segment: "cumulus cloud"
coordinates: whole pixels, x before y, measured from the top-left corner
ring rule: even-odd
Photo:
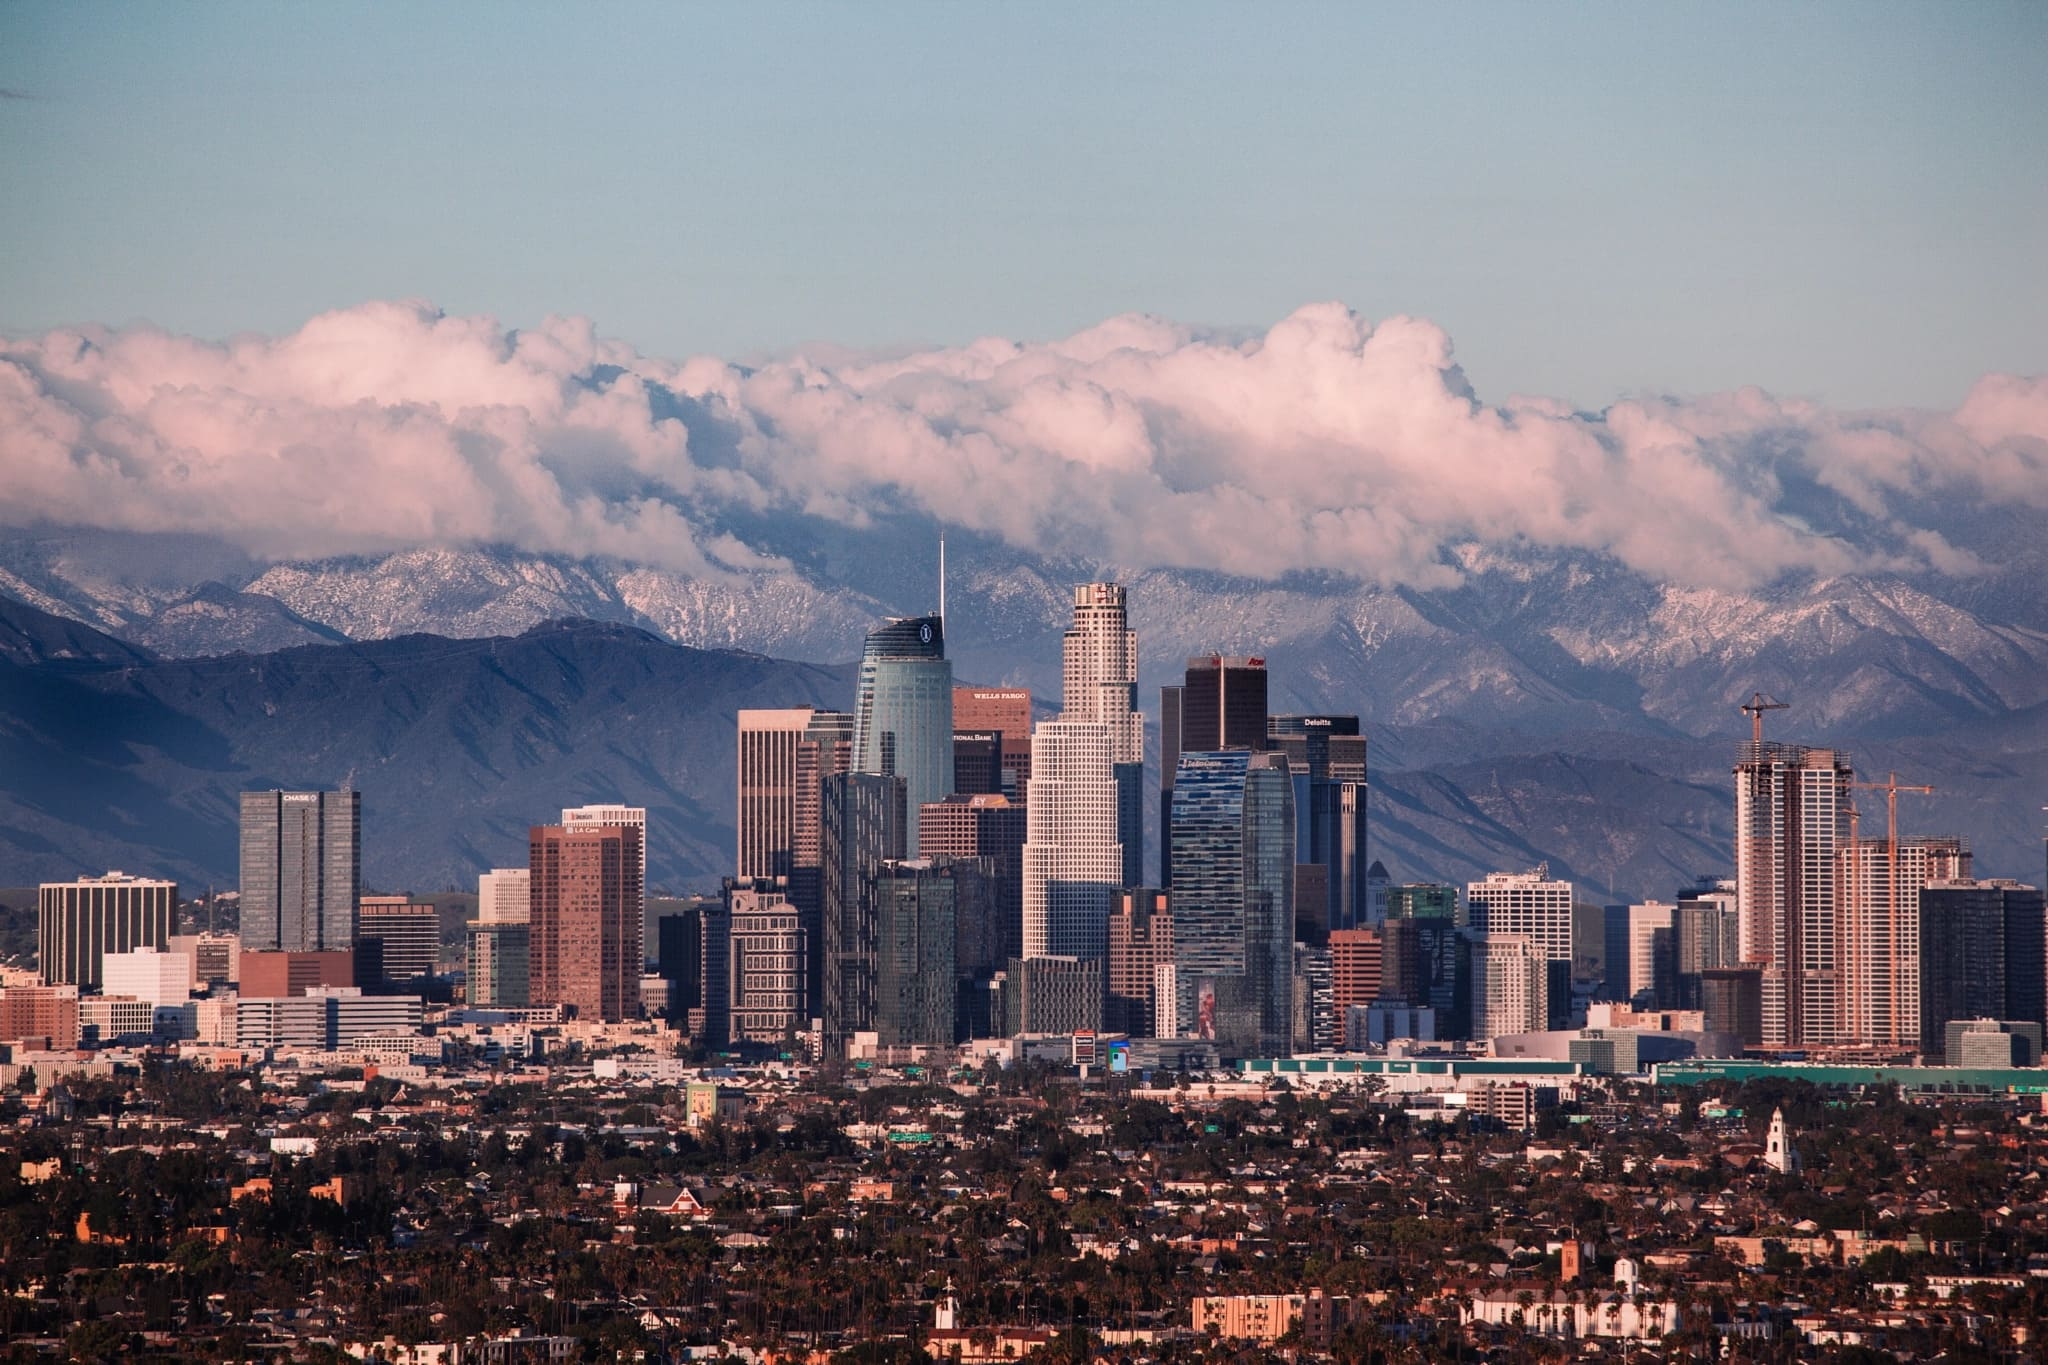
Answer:
[[[664,362],[569,318],[519,330],[413,303],[374,303],[317,317],[293,334],[211,343],[147,328],[66,330],[0,344],[0,521],[219,534],[264,558],[297,559],[431,545],[506,544],[536,552],[602,556],[707,576],[780,567],[717,527],[728,510],[801,513],[857,524],[876,506],[906,506],[1013,543],[1141,567],[1192,567],[1262,577],[1309,569],[1426,586],[1456,578],[1443,547],[1475,540],[1606,554],[1659,581],[1744,587],[1787,573],[1907,566],[1969,573],[1977,562],[1931,529],[1895,520],[1895,497],[1957,487],[1980,500],[2048,505],[2048,380],[1989,376],[1954,414],[1843,414],[1749,390],[1693,401],[1637,400],[1589,415],[1540,397],[1482,403],[1456,367],[1449,338],[1430,322],[1397,316],[1374,324],[1338,304],[1314,304],[1249,337],[1124,316],[1047,345],[995,340],[905,355],[799,354],[748,368],[711,357]],[[1782,512],[1782,482],[1790,473],[1834,492],[1891,532],[1881,553],[1813,532]]]

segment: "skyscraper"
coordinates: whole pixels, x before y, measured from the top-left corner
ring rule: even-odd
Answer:
[[[1474,933],[1471,946],[1473,1038],[1490,1040],[1505,1035],[1545,1031],[1549,1025],[1550,1010],[1547,995],[1547,960],[1543,948],[1525,933]]]
[[[962,972],[1000,969],[1002,961],[1022,953],[1022,866],[1028,814],[1023,804],[1003,795],[954,795],[927,805],[921,813],[917,857],[927,860],[987,859],[988,936],[996,955],[986,962],[977,957]]]
[[[389,982],[405,982],[436,975],[439,956],[439,930],[438,913],[432,904],[414,903],[409,896],[365,896],[360,898],[359,943],[374,939],[378,942],[382,980]]]
[[[1026,796],[1031,773],[1031,693],[1022,688],[980,688],[956,686],[953,693],[955,731],[988,732],[1000,735],[1000,755],[1004,776],[1003,791],[1022,803]]]
[[[1918,958],[1915,964],[1919,1019],[1916,1043],[1930,1058],[1940,1058],[1945,1051],[1947,1026],[1954,1021],[1987,1019],[2048,1024],[2048,980],[2044,980],[2043,956],[2048,947],[2048,922],[2044,922],[2043,897],[2040,890],[2017,882],[1956,877],[1930,881],[1916,892]]]
[[[1284,1056],[1291,1052],[1294,807],[1292,786],[1284,757],[1238,750],[1181,753],[1174,788],[1174,924],[1179,1017],[1193,1021],[1197,1036],[1215,1039],[1227,1057]]]
[[[1676,979],[1675,908],[1672,904],[1654,900],[1630,905],[1628,909],[1629,955],[1628,960],[1629,986],[1626,1000],[1643,1004],[1652,1009],[1676,1008]]]
[[[877,871],[877,955],[874,1029],[882,1046],[949,1046],[955,1041],[960,973],[956,953],[962,882],[948,865],[921,859],[885,862]]]
[[[1268,746],[1287,755],[1295,789],[1298,940],[1313,944],[1323,941],[1330,932],[1374,922],[1367,880],[1367,743],[1356,716],[1293,715],[1268,718]],[[1304,904],[1303,887],[1321,890],[1322,904]],[[1307,868],[1323,868],[1322,877],[1301,875]]]
[[[1144,721],[1136,700],[1138,650],[1136,634],[1128,625],[1126,591],[1119,583],[1095,582],[1075,586],[1072,623],[1063,638],[1062,721],[1100,724],[1111,729],[1113,776],[1118,788],[1115,835],[1124,852],[1119,884],[1134,886],[1144,881],[1142,787]]]
[[[1106,956],[1108,915],[1115,891],[1123,884],[1125,861],[1117,833],[1121,795],[1115,760],[1117,736],[1108,724],[1060,720],[1039,723],[1034,732],[1032,790],[1027,809],[1027,837],[1023,850],[1023,957],[1061,956],[1098,960]]]
[[[729,1041],[774,1045],[789,1041],[808,1018],[803,994],[805,949],[802,928],[795,908],[787,899],[785,882],[781,878],[726,879],[724,889],[729,946],[728,979]]]
[[[793,867],[799,792],[798,751],[816,713],[809,707],[777,709],[741,709],[737,721],[737,845],[735,866],[739,878],[789,877]]]
[[[730,918],[726,895],[700,897],[680,910],[666,913],[657,922],[658,970],[667,983],[669,1019],[705,1046],[719,1048],[728,1045],[730,1028]]]
[[[1172,885],[1172,796],[1179,758],[1183,753],[1220,751],[1233,748],[1264,749],[1267,735],[1267,674],[1263,657],[1192,656],[1186,662],[1183,685],[1162,687],[1161,728],[1161,885]]]
[[[645,903],[647,883],[647,816],[645,808],[606,804],[594,804],[562,810],[562,827],[572,830],[596,828],[631,828],[637,831],[638,863],[637,876],[630,891],[628,938],[623,950],[635,979],[645,963]],[[637,983],[635,989],[637,1013]]]
[[[823,916],[822,828],[824,779],[851,770],[853,716],[846,712],[814,711],[797,748],[793,832],[792,870],[789,879],[789,897],[797,910],[807,943],[805,997],[813,1019],[819,1017],[825,1000],[824,963],[826,937]]]
[[[906,836],[914,847],[919,807],[947,796],[953,786],[953,690],[951,666],[944,654],[944,623],[939,616],[895,619],[867,634],[860,668],[854,718],[852,770],[863,773],[899,776],[905,780],[907,796]]]
[[[1484,881],[1467,883],[1466,896],[1470,926],[1483,933],[1525,936],[1546,961],[1572,961],[1573,883],[1550,878],[1547,863],[1525,873],[1490,873]]]
[[[1332,1006],[1339,1048],[1360,1050],[1367,1041],[1362,1030],[1355,1033],[1348,1026],[1349,1012],[1354,1008],[1367,1008],[1381,999],[1384,964],[1382,932],[1377,928],[1332,929],[1329,942],[1333,973]]]
[[[1917,1045],[1922,1035],[1919,966],[1922,950],[1919,892],[1931,882],[1965,879],[1971,875],[1971,854],[1961,839],[1950,837],[1904,837],[1894,851],[1888,839],[1850,838],[1837,847],[1836,896],[1840,935],[1841,1016],[1836,1026],[1835,1039],[1899,1047]]]
[[[175,882],[142,878],[111,871],[101,877],[88,877],[65,883],[44,883],[39,887],[38,952],[40,979],[44,985],[68,984],[90,991],[101,986],[104,955],[144,948],[169,949],[177,918],[178,890]]]
[[[360,793],[348,789],[336,792],[272,791],[242,792],[240,806],[241,929],[244,948],[251,951],[342,951],[354,948],[360,892]]]
[[[882,864],[905,857],[906,798],[904,778],[866,773],[845,773],[829,776],[823,781],[822,824],[823,919],[825,932],[823,1021],[828,1040],[842,1051],[852,1033],[874,1029],[879,917],[877,881]]]
[[[642,950],[642,824],[585,822],[574,825],[536,826],[530,832],[531,919],[530,942],[530,999],[535,1005],[566,1004],[576,1008],[581,1018],[615,1022],[638,1016]]]
[[[1761,968],[1763,1039],[1768,1046],[1799,1046],[1832,1043],[1841,1017],[1841,958],[1835,872],[1837,849],[1847,836],[1852,771],[1845,753],[1753,739],[1741,746],[1735,768],[1737,893],[1743,960]]]
[[[1160,968],[1175,962],[1173,924],[1168,893],[1157,888],[1136,887],[1121,890],[1109,922],[1109,943],[1104,1024],[1107,1029],[1142,1036],[1173,1036],[1172,1001],[1155,998]]]

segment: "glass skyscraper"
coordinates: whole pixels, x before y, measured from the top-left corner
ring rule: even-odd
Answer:
[[[1322,877],[1297,875],[1297,939],[1316,946],[1326,941],[1329,931],[1364,926],[1372,921],[1367,888],[1367,744],[1357,716],[1319,715],[1272,716],[1268,721],[1269,747],[1287,755],[1294,786],[1297,823],[1295,860],[1299,869],[1323,868]],[[1320,890],[1324,898],[1322,905],[1303,904],[1302,891]]]
[[[1284,757],[1241,750],[1180,754],[1173,789],[1173,908],[1178,1009],[1182,1028],[1214,1041],[1227,1057],[1284,1056],[1292,1052],[1292,948],[1295,817],[1292,786]]]
[[[360,793],[350,790],[334,792],[272,791],[242,792],[240,811],[240,863],[241,931],[245,951],[339,952],[355,947],[360,895]]]
[[[856,772],[898,776],[905,780],[907,796],[906,844],[916,848],[919,807],[949,795],[954,781],[952,672],[944,652],[943,620],[937,615],[893,620],[867,634],[860,668],[854,717],[852,768]]]

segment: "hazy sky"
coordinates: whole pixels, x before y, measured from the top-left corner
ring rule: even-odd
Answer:
[[[1341,299],[1373,318],[1406,311],[1441,323],[1482,396],[1538,391],[1593,405],[1641,390],[1693,393],[1750,383],[1842,404],[1954,404],[1985,371],[2048,372],[2048,4],[1086,7],[963,5],[0,5],[0,330],[142,320],[208,336],[291,329],[317,310],[412,296],[521,325],[572,312],[656,355],[747,354],[819,339],[861,346],[1061,335],[1126,310],[1209,324],[1268,324],[1309,300]]]

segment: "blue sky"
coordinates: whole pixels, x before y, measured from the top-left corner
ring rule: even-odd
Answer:
[[[1954,405],[1980,373],[2048,371],[2048,5],[1101,6],[4,5],[0,18],[0,330],[142,320],[207,336],[290,329],[312,313],[373,298],[416,297],[519,324],[573,312],[655,354],[752,354],[821,339],[856,346],[1058,336],[1124,310],[1218,325],[1266,324],[1310,300],[1339,298],[1372,317],[1413,312],[1444,325],[1481,394],[1550,393],[1592,406],[1633,391],[1697,393],[1749,383],[1845,405]]]

